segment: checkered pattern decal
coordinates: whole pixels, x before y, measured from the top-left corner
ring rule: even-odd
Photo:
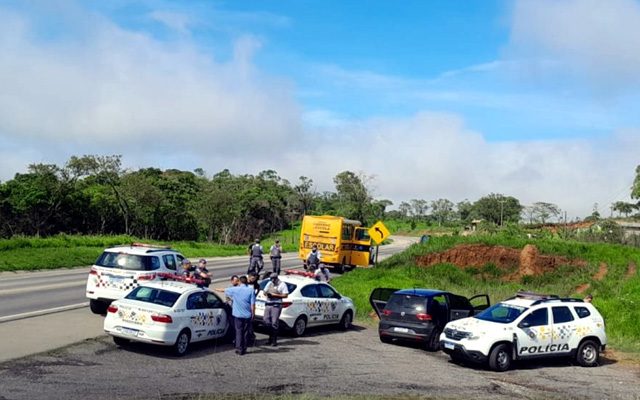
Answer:
[[[336,302],[328,302],[320,300],[309,302],[307,304],[307,309],[312,313],[328,313],[336,310],[337,306]]]
[[[94,282],[97,288],[115,289],[120,291],[127,292],[135,288],[139,285],[136,276],[127,276],[117,275],[109,273],[103,272],[98,271]]]
[[[569,324],[565,324],[567,325],[554,326],[553,333],[553,339],[556,340],[567,340],[572,336],[573,332],[576,329],[572,328]]]

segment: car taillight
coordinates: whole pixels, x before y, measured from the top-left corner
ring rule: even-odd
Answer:
[[[151,317],[153,321],[163,323],[172,323],[172,319],[171,316],[163,314],[152,314]]]
[[[156,275],[154,274],[144,274],[146,275],[141,275],[136,279],[141,280],[154,280]]]
[[[92,267],[89,274],[92,275],[97,275],[98,273],[98,271],[94,268]]]
[[[118,311],[118,307],[114,305],[109,305],[107,309],[107,312],[112,313],[114,313]]]
[[[425,321],[430,321],[432,320],[432,316],[429,314],[423,313],[419,313],[415,315],[418,320]]]
[[[384,309],[382,312],[383,315],[386,316],[390,316],[392,313],[392,311]]]
[[[286,308],[292,305],[293,303],[290,301],[283,301],[282,304],[282,308]]]

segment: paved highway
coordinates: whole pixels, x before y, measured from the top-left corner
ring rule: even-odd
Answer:
[[[85,296],[85,288],[89,267],[49,271],[0,273],[0,323],[30,317],[79,308],[88,307],[88,302]],[[231,275],[246,273],[248,262],[247,256],[236,256],[238,257],[208,258],[210,270],[213,274],[214,281],[213,285],[220,282],[227,281]],[[392,244],[380,247],[380,259],[403,249],[416,239],[397,238]],[[301,267],[301,262],[297,257],[297,253],[288,253],[283,256],[282,269]],[[265,261],[265,270],[271,270],[271,264],[267,257]]]

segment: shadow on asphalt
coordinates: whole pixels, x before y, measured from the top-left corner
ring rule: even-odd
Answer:
[[[109,346],[113,346],[114,350],[122,350],[153,357],[169,359],[194,359],[209,356],[216,353],[233,352],[235,351],[233,344],[227,341],[220,339],[194,343],[190,344],[188,353],[181,357],[173,355],[171,347],[132,342],[122,346],[118,346],[110,340]],[[258,335],[255,346],[249,347],[247,355],[258,353],[266,353],[289,352],[300,346],[314,346],[319,344],[319,342],[311,338],[320,340],[322,338],[346,333],[335,326],[324,326],[308,328],[302,337],[293,337],[290,333],[284,332],[279,338],[277,347],[266,346],[268,332],[264,327],[256,327],[255,331]],[[361,326],[353,325],[349,331],[362,331],[367,329]]]

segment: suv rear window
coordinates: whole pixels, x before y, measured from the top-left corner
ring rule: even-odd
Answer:
[[[127,295],[125,298],[164,306],[168,307],[172,307],[179,297],[180,293],[173,292],[160,289],[139,286]]]
[[[159,258],[157,256],[147,255],[134,255],[122,253],[108,252],[103,252],[96,262],[97,266],[122,269],[126,270],[143,271],[147,271],[159,269],[161,265]]]
[[[392,295],[385,307],[385,309],[394,311],[407,310],[411,310],[417,312],[426,312],[426,298],[422,296],[404,295]]]

